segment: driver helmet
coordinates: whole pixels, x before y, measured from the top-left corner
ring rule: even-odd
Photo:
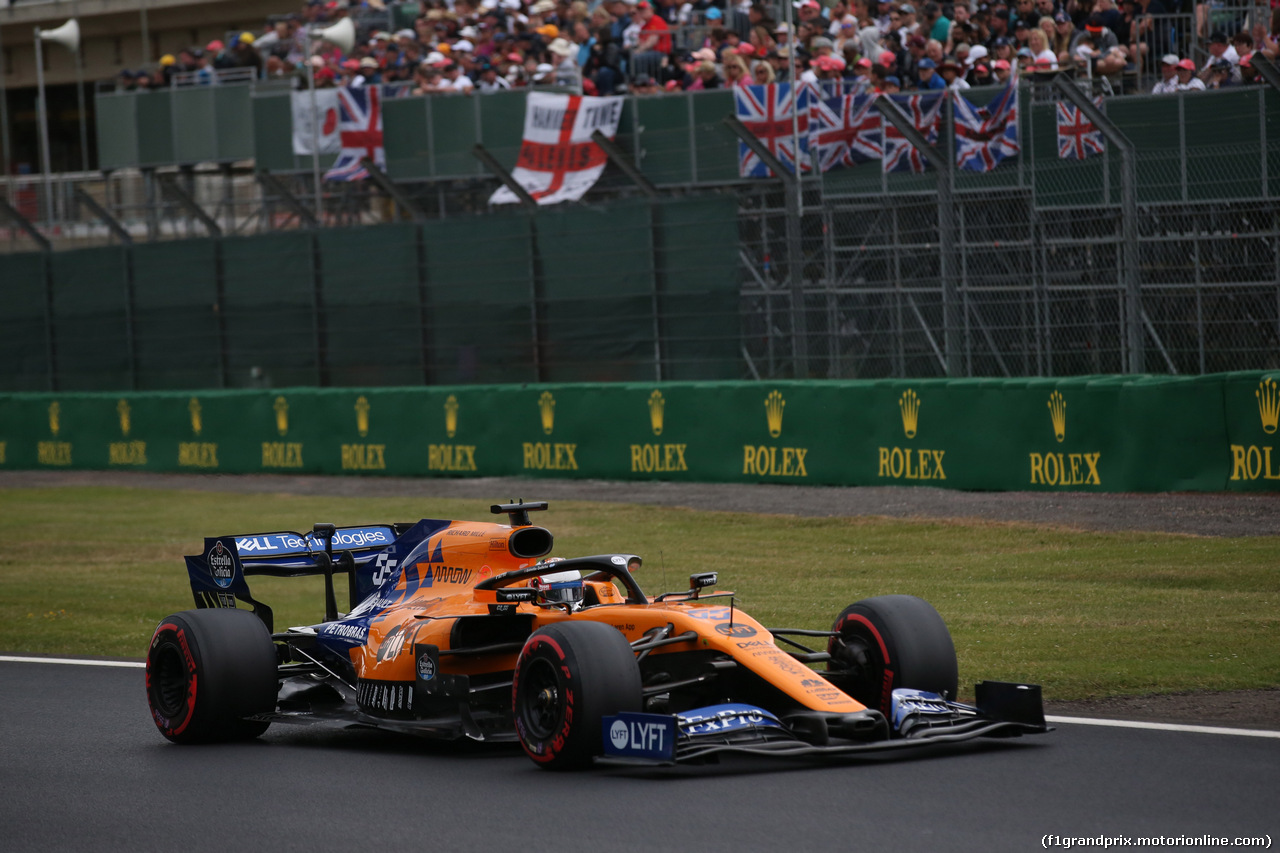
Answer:
[[[579,571],[570,570],[537,576],[530,584],[534,591],[535,604],[546,607],[567,606],[572,610],[580,606],[583,600],[583,582]]]

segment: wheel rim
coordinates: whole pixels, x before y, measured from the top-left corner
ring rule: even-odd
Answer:
[[[562,691],[556,669],[547,661],[535,658],[528,666],[522,676],[522,699],[521,716],[527,731],[532,738],[538,740],[550,739],[559,729],[563,713]]]
[[[151,693],[153,702],[159,712],[166,717],[173,718],[180,714],[185,706],[188,686],[186,668],[180,651],[174,643],[164,643],[157,648],[152,657],[152,689]]]
[[[882,686],[884,667],[877,650],[865,637],[846,632],[836,640],[840,647],[833,649],[833,660],[847,676],[854,686],[853,691],[854,698],[871,708],[878,705],[878,697]]]

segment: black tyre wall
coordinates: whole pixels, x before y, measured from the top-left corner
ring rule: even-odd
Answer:
[[[248,610],[206,609],[180,612],[162,620],[152,638],[147,657],[147,695],[154,722],[165,737],[179,744],[253,738],[265,731],[269,723],[248,721],[243,717],[274,711],[278,689],[276,649],[264,624]]]

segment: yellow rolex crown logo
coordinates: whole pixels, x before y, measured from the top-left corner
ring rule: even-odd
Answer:
[[[275,399],[273,406],[276,419],[276,425],[279,435],[286,436],[288,429],[288,404],[286,400],[282,395]]]
[[[459,406],[456,396],[451,394],[446,399],[444,404],[446,433],[449,438],[455,437],[457,429],[457,418]]]
[[[652,430],[655,436],[661,435],[663,430],[665,404],[665,400],[662,394],[659,390],[654,390],[651,394],[648,400],[648,405]]]
[[[56,438],[60,430],[60,415],[61,411],[59,402],[55,401],[50,404],[48,411],[49,426],[51,434]]]
[[[904,432],[908,439],[914,438],[917,433],[919,411],[921,402],[917,394],[911,389],[907,389],[902,395],[899,402]]]
[[[1267,378],[1259,383],[1259,387],[1255,392],[1258,402],[1260,416],[1264,432],[1269,435],[1276,433],[1278,424],[1280,420],[1280,387],[1273,378]]]
[[[773,390],[765,400],[765,405],[769,432],[770,436],[775,438],[779,437],[782,430],[782,426],[785,403],[783,396],[778,390]]]
[[[1055,390],[1051,394],[1047,404],[1050,412],[1055,437],[1058,442],[1063,442],[1065,437],[1066,417],[1066,402],[1061,393]]]
[[[200,436],[202,432],[202,408],[197,398],[192,397],[189,402],[188,407],[190,416],[191,426],[194,435]]]
[[[545,391],[539,396],[538,405],[540,410],[541,422],[544,433],[551,434],[554,426],[555,400],[550,391]]]
[[[119,399],[117,406],[117,410],[119,418],[121,432],[124,437],[128,437],[131,429],[131,411],[129,403],[124,399]]]
[[[357,415],[357,431],[361,437],[366,437],[369,430],[369,417],[370,405],[366,397],[362,396],[358,397],[354,407]]]

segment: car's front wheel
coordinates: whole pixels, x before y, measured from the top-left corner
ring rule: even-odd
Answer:
[[[248,610],[202,609],[181,612],[162,619],[154,634],[147,654],[146,671],[147,698],[153,718],[162,735],[177,744],[254,738],[263,733],[270,723],[244,718],[274,711],[278,689],[276,652],[271,637],[262,621]]]
[[[526,753],[539,766],[550,769],[571,769],[585,766],[603,750],[602,719],[605,715],[641,710],[641,679],[635,655],[625,637],[611,626],[593,622],[566,622],[541,628],[528,638],[518,658],[513,684],[513,713],[517,734]]]
[[[933,606],[919,597],[904,595],[887,595],[862,600],[847,607],[836,619],[832,629],[837,635],[829,641],[830,667],[833,681],[862,704],[890,716],[892,691],[898,688],[911,688],[940,694],[955,700],[958,686],[958,668],[954,645],[944,621]]]

